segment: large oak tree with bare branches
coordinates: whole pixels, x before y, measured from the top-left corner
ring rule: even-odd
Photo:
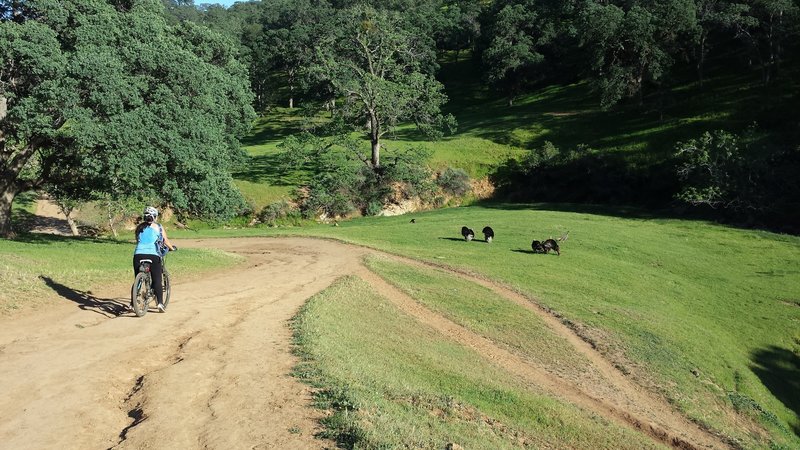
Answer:
[[[371,144],[369,157],[362,160],[378,172],[381,167],[381,139],[402,123],[414,123],[421,132],[430,137],[440,137],[444,128],[454,128],[455,122],[452,116],[442,114],[441,107],[447,100],[442,84],[433,77],[436,69],[435,44],[431,37],[418,31],[397,12],[361,5],[339,10],[329,28],[330,32],[323,35],[316,48],[316,60],[313,69],[319,78],[329,83],[344,102],[337,111],[352,130],[366,132]]]

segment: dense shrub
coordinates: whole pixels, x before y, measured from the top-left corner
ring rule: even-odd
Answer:
[[[436,181],[439,187],[445,192],[451,195],[457,196],[461,196],[467,193],[471,188],[469,175],[463,169],[449,167],[440,173]]]
[[[662,206],[670,201],[676,189],[674,173],[667,167],[656,166],[647,171],[631,168],[621,156],[604,154],[595,151],[584,145],[580,145],[568,151],[563,151],[548,141],[541,146],[530,150],[519,160],[511,159],[490,175],[490,179],[497,189],[497,195],[511,201],[530,201],[619,204],[637,204],[651,206]]]
[[[800,207],[800,181],[797,176],[800,171],[800,148],[792,149],[780,144],[768,143],[754,144],[759,141],[754,137],[756,130],[750,129],[743,137],[720,130],[705,133],[699,138],[679,143],[676,147],[676,171],[681,183],[676,198],[691,205],[708,207],[720,209],[726,216],[745,220],[750,223],[766,223],[786,229],[787,226],[797,228],[797,212]]]
[[[681,182],[681,189],[676,198],[694,205],[704,205],[736,209],[744,207],[753,201],[745,198],[752,195],[756,182],[746,175],[751,171],[746,165],[738,137],[721,130],[706,132],[699,138],[679,143],[676,147],[676,156],[678,160],[677,173]]]
[[[682,205],[694,214],[750,226],[762,226],[793,232],[800,230],[800,150],[796,145],[772,141],[752,128],[743,137],[723,131],[706,132],[698,138],[676,144],[674,158],[645,168],[630,167],[622,156],[599,153],[583,146],[564,152],[548,142],[516,160],[510,160],[492,174],[491,179],[497,188],[497,194],[506,200],[631,205],[662,208]]]
[[[397,199],[397,189],[401,189],[400,196],[405,198],[418,197],[426,199],[432,197],[436,190],[430,171],[425,164],[430,152],[419,149],[412,149],[384,158],[385,164],[377,170],[367,166],[358,161],[342,157],[325,166],[323,171],[317,173],[297,200],[305,217],[312,217],[322,214],[335,217],[344,216],[357,211],[364,215],[377,215],[387,203]]]
[[[292,225],[299,225],[301,218],[301,214],[299,209],[285,200],[280,200],[280,201],[272,203],[266,206],[258,213],[257,218],[259,222],[271,226],[275,226],[282,223],[286,223]]]
[[[365,209],[364,214],[368,216],[373,216],[377,215],[381,212],[383,208],[383,204],[377,201],[372,201],[367,205]]]
[[[433,180],[433,175],[430,169],[427,165],[427,161],[431,155],[431,151],[421,148],[413,148],[400,153],[392,159],[391,163],[387,168],[387,173],[389,182],[402,187],[404,198],[418,197],[428,202],[436,193],[437,187]]]

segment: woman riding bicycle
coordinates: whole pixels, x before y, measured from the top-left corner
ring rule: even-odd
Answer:
[[[154,291],[156,296],[158,308],[162,313],[165,309],[163,302],[163,291],[162,278],[163,270],[162,257],[170,250],[176,250],[176,247],[169,240],[163,227],[157,223],[158,211],[155,207],[147,206],[143,213],[143,221],[136,228],[135,233],[137,246],[136,246],[133,259],[133,265],[134,275],[138,274],[138,270],[141,260],[148,259],[152,261],[151,266],[151,273]]]

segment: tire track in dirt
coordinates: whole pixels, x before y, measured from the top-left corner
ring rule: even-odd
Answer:
[[[485,279],[459,271],[437,265],[377,251],[372,252],[413,266],[437,269],[488,288],[496,294],[533,312],[544,321],[548,328],[567,341],[577,352],[586,357],[609,385],[599,396],[591,392],[602,386],[589,389],[534,365],[519,355],[427,308],[379,276],[363,266],[356,273],[375,287],[377,291],[415,318],[477,352],[509,372],[544,388],[557,396],[566,398],[571,402],[624,425],[642,431],[656,440],[676,448],[686,449],[705,448],[730,448],[722,440],[693,423],[675,411],[667,402],[657,398],[629,380],[597,351],[557,318],[543,308],[516,292]]]

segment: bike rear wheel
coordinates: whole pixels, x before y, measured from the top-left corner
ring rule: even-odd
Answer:
[[[135,313],[139,317],[144,316],[147,312],[149,301],[150,276],[146,273],[140,272],[137,275],[132,286],[131,295],[131,305]]]
[[[163,302],[164,310],[166,310],[170,300],[170,295],[171,291],[170,286],[170,279],[169,272],[165,269],[163,273],[162,279],[163,293]]]

